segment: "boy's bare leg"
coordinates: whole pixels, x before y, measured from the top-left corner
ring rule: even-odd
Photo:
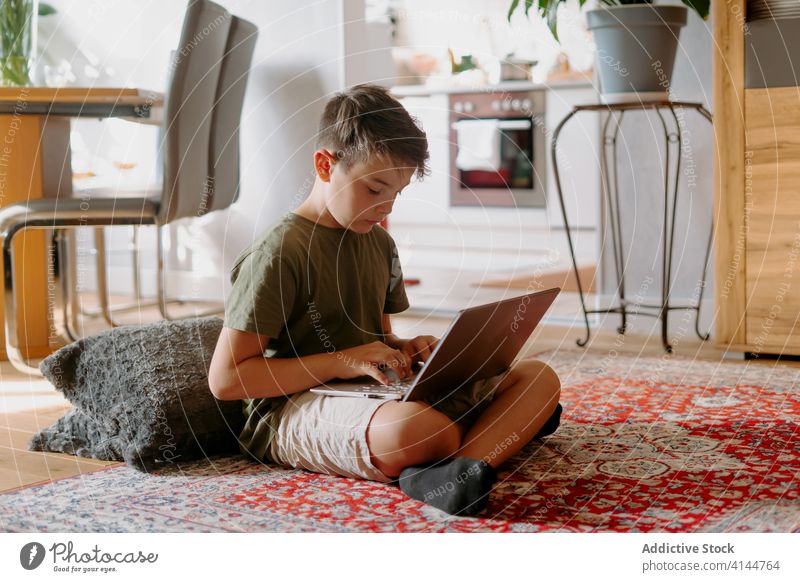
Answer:
[[[554,411],[559,401],[560,391],[560,382],[556,373],[543,362],[536,360],[522,360],[510,369],[499,385],[491,404],[478,419],[464,437],[461,447],[453,456],[484,460],[495,469],[515,454],[536,435]]]
[[[517,452],[536,435],[556,408],[560,393],[560,382],[555,372],[543,362],[536,360],[522,360],[510,369],[498,386],[493,401],[468,431],[460,424],[452,421],[424,402],[387,402],[377,409],[368,426],[367,439],[373,465],[390,477],[395,477],[406,467],[439,460],[453,456],[480,459],[495,468]]]
[[[405,467],[427,463],[451,456],[461,445],[464,430],[442,413],[423,402],[402,402],[390,401],[377,408],[368,426],[366,436],[372,464],[388,477],[397,477]]]

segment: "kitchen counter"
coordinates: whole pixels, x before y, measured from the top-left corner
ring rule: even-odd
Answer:
[[[527,81],[506,81],[495,84],[459,86],[411,85],[398,85],[391,88],[391,92],[397,97],[426,96],[437,94],[456,94],[460,93],[529,91],[555,89],[553,88],[592,87],[592,82],[588,79],[553,80],[545,83],[538,83]]]

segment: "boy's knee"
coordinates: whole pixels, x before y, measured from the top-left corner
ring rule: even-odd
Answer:
[[[547,378],[547,382],[548,386],[553,393],[560,396],[560,392],[561,384],[560,379],[558,375],[553,368],[546,364],[545,363],[543,371],[543,375]]]
[[[434,454],[444,457],[454,453],[460,445],[460,430],[447,416],[426,404],[414,402],[402,404],[413,405],[408,407],[409,413],[398,426],[397,433],[398,445],[405,450],[410,450],[421,448]]]
[[[370,430],[381,430],[384,451],[374,451],[398,472],[405,467],[432,461],[449,456],[456,452],[461,445],[462,430],[444,414],[421,402],[395,402],[382,407],[388,414],[382,415],[381,424]]]
[[[528,388],[538,391],[547,391],[557,400],[560,395],[561,382],[559,377],[553,368],[540,360],[530,359],[519,361],[515,366],[516,371],[521,377]]]

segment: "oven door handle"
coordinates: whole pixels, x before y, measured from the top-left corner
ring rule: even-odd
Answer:
[[[502,120],[498,121],[498,129],[503,130],[523,130],[530,129],[532,125],[531,120],[525,119],[518,119],[514,120]],[[456,129],[457,124],[461,122],[458,121],[451,124],[452,129]]]

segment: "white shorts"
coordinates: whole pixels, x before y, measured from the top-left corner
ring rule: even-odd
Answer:
[[[330,396],[304,391],[292,396],[284,405],[279,419],[276,433],[271,441],[268,453],[269,460],[281,465],[321,473],[386,482],[393,481],[372,464],[366,437],[367,429],[376,409],[388,401],[366,398]],[[427,400],[429,404],[456,422],[471,426],[493,399],[496,388],[504,374],[478,381],[456,390],[448,396],[443,395],[436,401]]]

